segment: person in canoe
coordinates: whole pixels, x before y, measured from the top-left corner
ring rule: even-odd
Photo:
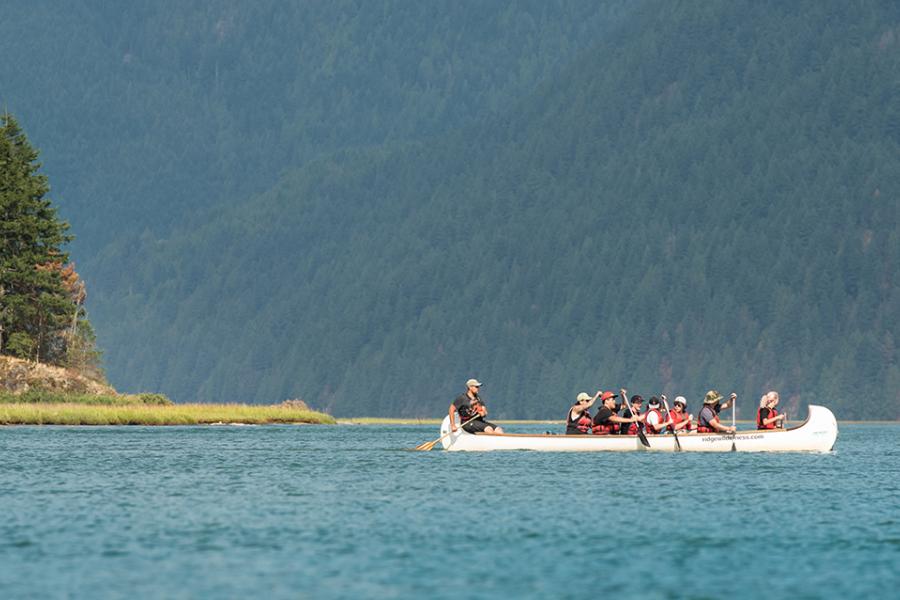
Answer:
[[[603,435],[614,434],[622,424],[636,423],[640,420],[640,416],[634,415],[628,418],[621,417],[616,414],[616,401],[617,395],[610,391],[602,392],[600,397],[602,404],[593,419],[592,433],[596,435]]]
[[[566,427],[566,435],[590,434],[592,427],[592,419],[589,410],[600,396],[602,392],[598,391],[592,399],[586,392],[579,393],[576,398],[576,403],[571,407],[567,416]]]
[[[637,435],[640,428],[644,427],[643,422],[644,416],[641,411],[643,403],[643,398],[639,395],[634,395],[631,397],[630,406],[627,400],[627,389],[620,390],[623,401],[623,409],[622,417],[627,420],[633,416],[637,416],[637,421],[627,421],[622,423],[619,428],[618,433],[622,435]],[[632,406],[634,410],[634,414],[632,414]]]
[[[677,433],[683,433],[690,432],[692,428],[692,424],[693,416],[686,413],[686,398],[682,396],[677,396],[674,401],[672,408],[668,415],[672,423],[668,429]]]
[[[720,403],[723,398],[716,390],[711,390],[706,393],[703,403],[705,403],[698,416],[698,424],[697,431],[701,433],[734,433],[736,429],[733,427],[725,426],[719,421],[718,414],[721,409],[728,406],[728,404],[722,405]],[[732,394],[731,402],[735,400],[736,395]]]
[[[668,416],[664,419],[661,408],[661,403],[659,397],[653,396],[648,403],[648,410],[644,419],[646,433],[655,435],[667,433],[667,428],[674,423]]]
[[[479,394],[480,388],[483,384],[476,379],[469,379],[466,383],[466,392],[457,397],[451,404],[448,411],[450,419],[451,431],[456,432],[457,428],[454,413],[458,413],[463,429],[469,433],[503,433],[502,428],[484,419],[487,414],[487,408],[481,400]]]
[[[777,413],[776,407],[779,401],[779,394],[773,390],[761,396],[760,405],[757,416],[757,428],[761,430],[769,429],[784,428],[785,413]]]

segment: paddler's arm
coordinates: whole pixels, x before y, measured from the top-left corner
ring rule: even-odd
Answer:
[[[609,420],[615,423],[628,423],[639,422],[642,418],[639,416],[633,416],[629,418],[624,418],[617,415],[613,415],[609,417]]]
[[[448,413],[449,415],[451,432],[457,432],[457,427],[455,423],[455,419],[456,407],[452,402],[449,407]]]
[[[776,416],[769,418],[764,419],[763,421],[765,425],[770,425],[768,424],[774,423],[780,420],[784,419],[785,415],[783,413],[781,414],[776,413]]]
[[[733,433],[737,430],[731,427],[725,426],[721,424],[718,418],[715,418],[708,422],[716,431],[726,433]]]

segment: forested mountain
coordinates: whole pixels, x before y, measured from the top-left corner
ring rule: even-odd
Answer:
[[[898,200],[900,185],[900,7],[892,2],[642,2],[616,12],[615,26],[557,70],[551,67],[490,109],[420,120],[399,118],[390,134],[342,134],[316,152],[299,144],[280,166],[280,181],[268,190],[240,197],[237,184],[222,184],[236,200],[218,203],[209,194],[202,220],[109,244],[91,263],[102,294],[93,306],[114,384],[162,391],[179,400],[272,401],[298,396],[340,415],[438,415],[469,375],[489,383],[484,392],[495,417],[559,417],[578,390],[626,386],[639,393],[685,394],[695,407],[706,388],[739,392],[745,417],[765,389],[778,388],[793,414],[813,400],[833,406],[840,417],[900,418],[900,368],[897,357],[900,316]],[[284,137],[315,136],[308,121]],[[380,36],[359,44],[372,53],[387,41]],[[512,22],[517,24],[522,5],[510,3]],[[543,48],[541,26],[532,47]]]
[[[623,14],[626,0],[556,2],[533,0],[411,2],[348,0],[305,2],[218,0],[165,0],[128,5],[91,0],[62,3],[46,0],[4,2],[0,30],[4,60],[0,66],[0,97],[38,143],[55,185],[65,191],[64,215],[79,223],[75,253],[91,263],[95,254],[121,252],[134,236],[146,232],[151,239],[167,238],[173,226],[207,221],[206,211],[245,201],[247,194],[270,187],[282,171],[333,151],[440,135],[479,115],[508,110],[512,103],[594,41]]]

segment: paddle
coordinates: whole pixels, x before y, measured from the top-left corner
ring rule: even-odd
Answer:
[[[678,435],[673,422],[672,429],[674,435],[676,451],[682,451],[682,449]],[[666,409],[667,417],[671,419],[669,406],[665,395],[660,395]]]
[[[637,434],[641,442],[645,447],[650,448],[651,446],[646,436],[640,426],[639,422],[636,422],[637,430]],[[623,402],[627,405],[632,416],[637,416],[637,414],[634,410],[633,406],[627,397],[627,391],[624,389],[619,390],[621,391],[623,398]]]
[[[733,391],[730,395],[731,406],[732,410],[732,444],[731,451],[734,452],[736,451],[735,439],[736,431],[736,424],[735,420],[736,410],[736,401],[737,395]]]
[[[428,451],[432,450],[434,446],[452,433],[454,433],[451,427],[451,430],[444,434],[435,440],[434,441],[426,442],[414,448],[414,450],[421,451]],[[459,427],[462,428],[466,424],[477,419],[481,415],[476,415],[476,416],[468,420]]]

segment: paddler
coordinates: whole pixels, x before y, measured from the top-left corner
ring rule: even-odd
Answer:
[[[639,422],[640,417],[636,415],[628,418],[619,417],[616,413],[616,404],[615,400],[618,396],[610,391],[604,391],[600,397],[602,404],[593,420],[592,433],[596,435],[604,435],[616,433],[617,428],[622,424],[627,424]]]
[[[640,428],[642,428],[644,416],[641,411],[643,404],[643,397],[640,395],[633,395],[629,404],[627,396],[627,389],[620,390],[623,401],[622,408],[623,406],[622,418],[629,419],[633,416],[637,417],[636,421],[628,421],[620,425],[618,433],[622,435],[637,435]],[[632,414],[632,406],[634,410]]]
[[[719,402],[724,398],[715,390],[711,390],[707,392],[703,401],[704,405],[698,416],[698,426],[697,431],[701,433],[734,433],[736,428],[723,425],[719,420],[718,413],[721,409],[728,406],[728,404],[722,405]],[[730,400],[733,403],[736,398],[736,394],[732,394]]]
[[[586,392],[579,393],[576,398],[576,403],[571,407],[567,416],[566,429],[566,435],[590,434],[592,427],[592,419],[589,410],[600,396],[602,392],[598,391],[592,399]]]
[[[687,402],[685,396],[677,396],[674,401],[672,408],[668,415],[673,424],[669,426],[669,431],[673,431],[683,433],[691,431],[692,425],[692,415],[686,414],[686,406]]]
[[[668,416],[664,420],[662,412],[660,399],[656,396],[652,396],[648,403],[648,411],[645,416],[644,420],[647,434],[652,434],[654,435],[666,433],[666,428],[674,423]]]
[[[464,423],[463,428],[470,433],[503,433],[502,428],[483,419],[487,414],[487,408],[481,400],[479,395],[479,391],[483,384],[476,379],[469,379],[466,383],[466,392],[457,397],[449,407],[450,427],[453,432],[457,432],[457,427],[454,413],[459,413],[460,423]]]
[[[758,429],[769,429],[784,428],[785,413],[778,413],[775,408],[779,401],[779,394],[775,391],[771,391],[761,396],[760,405],[757,416],[757,425]]]

